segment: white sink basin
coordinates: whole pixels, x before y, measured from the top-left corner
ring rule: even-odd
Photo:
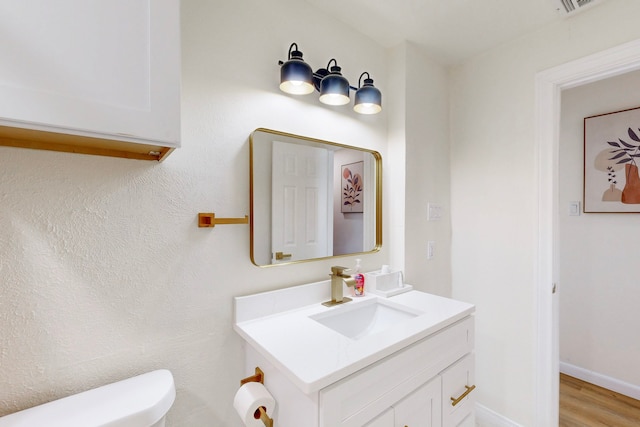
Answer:
[[[397,304],[393,304],[387,300],[375,299],[359,303],[347,303],[328,312],[316,314],[308,317],[352,340],[357,340],[391,328],[404,321],[414,318],[423,313],[423,312],[404,306]]]

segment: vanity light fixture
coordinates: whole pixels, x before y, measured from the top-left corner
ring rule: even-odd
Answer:
[[[336,59],[331,59],[326,67],[331,71],[320,80],[320,94],[319,101],[328,105],[344,105],[350,103],[349,92],[350,87],[348,81],[341,73],[341,67],[338,66]],[[330,67],[330,66],[333,61],[334,65]]]
[[[354,109],[357,112],[363,114],[374,114],[378,113],[382,110],[381,103],[381,93],[373,84],[373,79],[371,79],[368,72],[363,72],[359,79],[359,88],[355,94]],[[366,74],[367,76],[364,81],[364,85],[361,85],[362,77]]]
[[[303,54],[299,51],[296,43],[292,43],[289,49],[288,60],[284,63],[280,62],[281,66],[281,78],[280,89],[286,93],[298,95],[308,94],[314,92],[313,73],[311,68],[303,59]],[[291,50],[295,47],[295,50]]]
[[[288,59],[286,62],[278,61],[281,66],[280,75],[280,88],[283,92],[295,95],[302,95],[311,93],[315,88],[320,94],[319,100],[323,103],[329,105],[344,105],[350,103],[349,90],[355,91],[354,111],[361,114],[376,114],[382,110],[381,92],[373,85],[373,81],[367,71],[361,74],[357,88],[349,85],[348,81],[341,73],[341,69],[334,58],[329,61],[326,68],[321,68],[314,72],[311,68],[303,59],[303,54],[298,49],[297,43],[292,43],[289,49]],[[364,85],[362,79],[365,74]]]

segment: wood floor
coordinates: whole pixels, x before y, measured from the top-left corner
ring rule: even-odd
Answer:
[[[560,427],[593,427],[597,426],[616,427],[640,427],[640,401],[631,398],[617,393],[582,381],[564,374],[560,374]]]

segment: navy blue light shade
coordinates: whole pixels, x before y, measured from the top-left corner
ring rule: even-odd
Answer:
[[[381,93],[373,84],[373,80],[369,78],[369,74],[366,72],[360,76],[360,80],[366,74],[368,78],[365,78],[364,83],[356,92],[354,102],[354,111],[361,114],[374,114],[379,113],[382,109]]]
[[[303,59],[302,52],[297,50],[297,44],[293,43],[290,47],[287,62],[281,65],[280,73],[281,77],[280,84],[280,88],[283,92],[296,95],[302,95],[312,93],[315,89],[313,82],[313,72],[311,68]],[[294,46],[296,50],[292,50]]]
[[[320,81],[320,95],[319,100],[323,103],[329,105],[344,105],[350,102],[349,93],[349,81],[341,75],[341,68],[337,64],[336,59],[331,59],[326,67],[331,71]],[[334,62],[335,66],[329,67],[331,62]]]

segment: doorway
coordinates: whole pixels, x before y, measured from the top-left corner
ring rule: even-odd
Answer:
[[[586,84],[635,70],[640,69],[640,40],[636,40],[581,59],[564,64],[536,74],[535,134],[538,178],[537,187],[538,201],[536,267],[535,271],[536,293],[535,308],[536,312],[535,379],[535,426],[557,426],[559,415],[559,325],[558,300],[556,291],[558,274],[557,248],[559,207],[558,202],[558,157],[561,90]]]

